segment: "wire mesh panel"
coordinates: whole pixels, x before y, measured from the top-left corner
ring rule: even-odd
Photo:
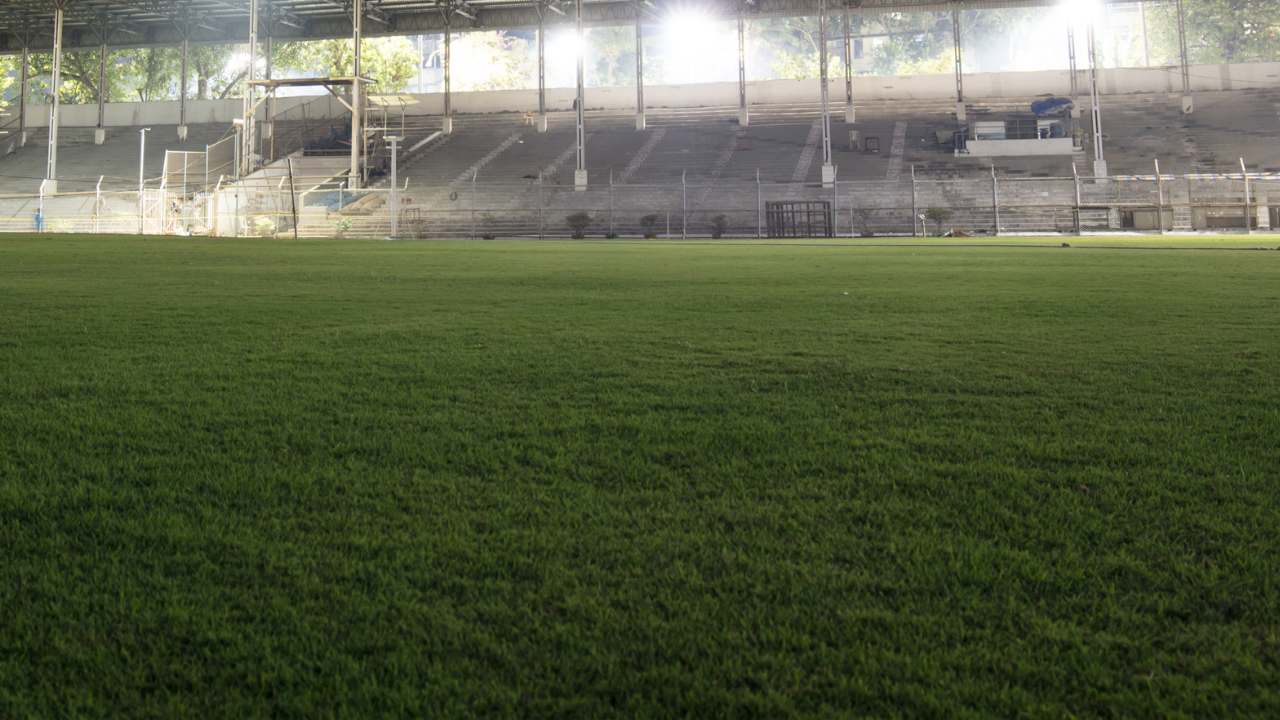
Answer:
[[[163,186],[145,189],[140,203],[137,190],[88,190],[45,194],[0,197],[0,231],[107,232],[247,236],[356,237],[393,235],[426,238],[606,238],[807,237],[941,234],[953,230],[971,234],[1010,233],[1168,232],[1172,231],[1245,232],[1247,227],[1280,229],[1280,178],[1265,176],[1243,177],[1008,178],[962,177],[905,179],[892,182],[853,181],[833,183],[703,182],[659,184],[593,184],[581,190],[569,184],[541,184],[537,179],[500,183],[462,182],[402,189],[393,194],[389,187],[349,190],[343,175],[290,176],[285,168],[265,168],[242,182],[223,179],[204,191],[175,179],[184,165],[189,170],[201,153],[172,153]]]
[[[997,181],[996,198],[1001,233],[1021,233],[1032,234],[1055,233],[1074,233],[1076,229],[1076,182],[1071,179],[1051,179],[1031,178],[1001,179]]]
[[[927,234],[938,235],[953,231],[960,231],[969,234],[989,234],[997,231],[997,187],[992,178],[921,179],[917,177],[915,190],[917,214],[925,216],[919,219]]]
[[[906,181],[867,182],[837,182],[833,211],[834,232],[838,236],[848,235],[870,237],[878,235],[913,235],[918,223],[913,223],[912,191],[911,182]]]

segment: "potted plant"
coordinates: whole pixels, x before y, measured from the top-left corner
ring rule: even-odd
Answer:
[[[865,206],[858,206],[853,209],[853,213],[859,220],[862,227],[861,237],[874,237],[875,233],[870,230],[870,221],[876,212],[876,208]]]
[[[654,239],[657,237],[656,228],[661,219],[658,214],[649,214],[642,217],[639,222],[643,230],[643,234],[646,239]]]
[[[590,225],[590,216],[585,212],[578,212],[566,216],[565,220],[572,233],[571,237],[574,239],[585,239],[585,229]]]
[[[942,224],[952,217],[949,209],[942,207],[929,207],[925,214],[926,219],[937,224],[937,231],[936,236],[942,236]]]
[[[727,217],[723,214],[714,216],[711,220],[712,238],[715,239],[720,239],[727,227]]]
[[[496,222],[496,218],[490,213],[486,212],[481,215],[480,220],[485,229],[482,232],[482,238],[486,240],[493,240],[496,236],[494,229]]]

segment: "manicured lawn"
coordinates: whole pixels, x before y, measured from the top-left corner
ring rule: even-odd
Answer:
[[[0,717],[896,717],[1277,717],[1280,695],[1280,252],[965,248],[859,248],[569,244],[320,242],[0,236]]]

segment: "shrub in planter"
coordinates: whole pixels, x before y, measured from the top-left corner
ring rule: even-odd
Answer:
[[[652,239],[656,238],[656,228],[661,218],[658,214],[649,214],[641,218],[639,222],[643,230],[644,237],[647,239]]]
[[[572,232],[572,239],[585,239],[585,229],[590,225],[590,218],[587,212],[579,212],[568,215],[565,219],[566,223]]]
[[[723,213],[712,218],[711,222],[712,232],[712,239],[720,239],[727,227],[727,218]]]

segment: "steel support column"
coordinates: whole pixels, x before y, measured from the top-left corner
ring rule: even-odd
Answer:
[[[960,5],[952,3],[952,8],[954,69],[956,84],[956,116],[958,121],[962,122],[966,121],[967,115],[964,101],[963,88],[963,69],[960,12]]]
[[[447,10],[445,16],[443,64],[443,85],[444,117],[442,123],[442,132],[447,135],[452,134],[453,121],[451,107],[451,18],[452,12]]]
[[[1087,48],[1089,63],[1089,72],[1091,103],[1091,109],[1094,155],[1094,177],[1106,177],[1108,174],[1104,154],[1098,86],[1098,70],[1094,26],[1091,20],[1087,27]]]
[[[1179,58],[1182,88],[1181,105],[1183,114],[1190,114],[1194,111],[1190,87],[1188,51],[1187,46],[1183,0],[1176,0],[1177,27],[1179,44]]]
[[[28,99],[28,79],[30,59],[29,47],[24,42],[21,58],[20,85],[19,94],[18,147],[24,146],[26,138],[26,107]]]
[[[50,104],[48,151],[44,195],[58,193],[57,174],[57,159],[60,94],[64,12],[63,5],[55,6],[54,17],[52,60],[52,69],[50,90],[52,98]]]
[[[97,130],[95,134],[95,144],[100,145],[105,141],[105,107],[107,100],[106,71],[107,46],[106,41],[109,32],[105,26],[101,31],[101,37],[98,80],[98,109]]]
[[[827,21],[826,16],[826,0],[819,0],[819,45],[820,85],[822,120],[822,139],[823,161],[821,172],[824,187],[830,187],[835,179],[835,171],[832,163],[831,146],[829,102],[827,37],[826,30]]]
[[[746,54],[745,35],[745,8],[740,7],[738,15],[737,31],[738,43],[738,73],[739,95],[739,124],[743,127],[749,127],[749,113],[746,98]]]
[[[274,105],[275,93],[273,89],[267,95],[264,105],[264,136],[262,144],[269,145],[269,150],[264,156],[264,162],[274,161]],[[273,37],[269,29],[265,45],[264,78],[271,81],[273,72]]]
[[[635,33],[637,101],[636,130],[644,130],[646,126],[643,86],[643,51],[642,24],[642,3],[637,1],[634,5],[635,13]]]
[[[256,99],[256,86],[246,83],[243,99],[243,129],[239,176],[242,177],[252,172],[253,166],[252,162],[254,130],[254,103]],[[246,81],[256,80],[256,69],[259,19],[258,10],[258,0],[250,0],[249,5],[248,66],[246,73]]]
[[[856,113],[853,102],[852,75],[851,64],[852,60],[851,41],[851,17],[846,6],[842,16],[843,44],[843,55],[845,82],[846,103],[845,108],[845,123],[856,123]]]
[[[577,127],[576,132],[577,163],[575,173],[575,190],[584,191],[587,185],[587,173],[585,159],[585,94],[584,90],[585,76],[585,41],[583,0],[576,0],[577,93],[575,102]]]
[[[361,188],[363,184],[361,157],[364,147],[363,129],[362,125],[364,108],[362,100],[363,94],[360,79],[361,75],[363,0],[352,0],[353,48],[352,94],[351,99],[352,114],[351,133],[351,166],[348,187],[355,189]]]
[[[545,27],[543,15],[546,11],[539,6],[539,20],[537,34],[538,90],[538,115],[536,120],[538,132],[547,132],[547,120],[545,96],[546,86],[545,59]]]
[[[189,44],[184,31],[184,38],[180,45],[180,88],[179,125],[177,131],[179,140],[185,141],[187,134],[187,96],[189,77],[189,66],[188,62],[189,50]]]
[[[1074,32],[1074,24],[1068,21],[1067,28],[1067,40],[1069,67],[1069,73],[1070,95],[1072,100],[1078,105],[1078,73],[1076,53],[1076,44]]]

